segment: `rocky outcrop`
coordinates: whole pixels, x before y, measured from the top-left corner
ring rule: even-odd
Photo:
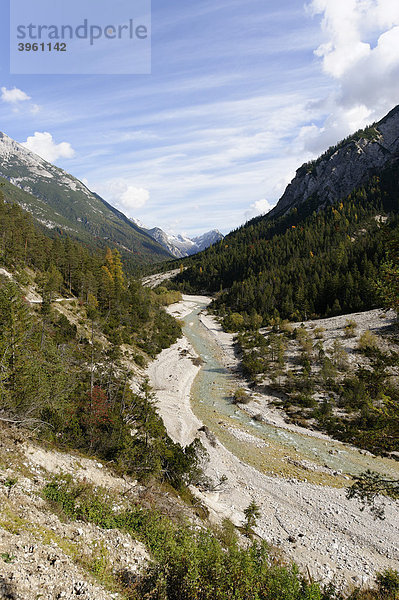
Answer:
[[[43,487],[54,474],[69,474],[75,479],[107,490],[121,498],[136,498],[141,489],[134,480],[118,478],[99,461],[41,448],[32,444],[23,442],[22,433],[7,428],[0,423],[0,597],[15,600],[57,599],[72,600],[79,597],[83,600],[115,600],[126,597],[114,589],[109,589],[109,583],[128,578],[132,581],[138,577],[150,560],[148,553],[142,544],[126,533],[115,529],[103,529],[91,523],[80,521],[66,521],[53,511],[42,495]]]
[[[322,206],[329,204],[346,197],[354,190],[366,182],[376,169],[381,169],[390,163],[399,154],[399,105],[389,113],[389,114],[376,124],[362,131],[355,134],[329,150],[315,161],[305,164],[297,170],[296,176],[288,186],[277,205],[268,215],[279,216],[300,205],[312,196],[317,196]]]

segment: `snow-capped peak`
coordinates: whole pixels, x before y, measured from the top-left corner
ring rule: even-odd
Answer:
[[[181,234],[169,234],[157,227],[146,231],[150,234],[150,235],[176,257],[179,258],[195,254],[215,243],[223,239],[223,235],[216,230],[213,230],[195,238],[190,238]]]

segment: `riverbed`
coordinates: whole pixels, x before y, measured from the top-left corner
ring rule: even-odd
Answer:
[[[310,431],[300,427],[274,426],[252,417],[244,410],[231,402],[235,390],[246,385],[245,381],[226,367],[223,358],[223,349],[218,341],[219,327],[214,319],[204,321],[212,324],[212,330],[206,327],[201,317],[208,303],[198,301],[196,307],[184,320],[183,332],[196,353],[203,361],[203,366],[195,378],[191,391],[191,404],[195,415],[215,433],[228,449],[241,459],[267,474],[273,475],[296,476],[303,480],[338,486],[348,485],[346,477],[363,472],[368,469],[398,477],[399,467],[395,461],[384,458],[374,457],[352,446],[335,441],[325,435],[314,435]],[[256,398],[259,405],[267,403],[269,399],[257,393]]]
[[[348,475],[369,468],[399,474],[397,464],[390,460],[364,455],[355,449],[299,428],[293,429],[280,418],[280,426],[260,423],[231,403],[231,392],[237,386],[246,384],[225,365],[235,365],[231,339],[210,316],[202,317],[209,302],[210,298],[185,296],[182,302],[169,307],[169,312],[184,321],[183,337],[169,349],[163,351],[147,370],[155,391],[158,409],[172,438],[185,446],[198,436],[210,455],[204,471],[211,482],[207,489],[192,488],[199,500],[207,506],[211,519],[219,522],[227,517],[239,526],[243,521],[243,511],[253,499],[262,510],[255,533],[278,548],[316,579],[333,580],[340,585],[368,583],[375,572],[399,566],[399,516],[397,504],[388,500],[386,504],[386,520],[376,522],[368,511],[361,512],[357,503],[346,499],[343,486],[348,485]],[[215,438],[203,431],[203,423],[214,434]],[[196,364],[199,355],[205,363],[201,367]]]

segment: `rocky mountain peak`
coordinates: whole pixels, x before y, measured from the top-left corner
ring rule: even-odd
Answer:
[[[181,258],[195,254],[207,248],[211,245],[221,240],[224,236],[217,230],[212,230],[194,238],[189,238],[183,235],[179,234],[174,235],[168,234],[158,227],[147,230],[151,236],[168,250],[171,254],[177,258]]]
[[[399,105],[380,121],[354,134],[328,150],[316,160],[301,166],[297,171],[295,177],[287,187],[276,207],[271,211],[270,215],[280,215],[300,205],[312,196],[317,196],[323,206],[336,201],[347,196],[352,190],[366,182],[374,170],[385,166],[396,157],[399,151]]]

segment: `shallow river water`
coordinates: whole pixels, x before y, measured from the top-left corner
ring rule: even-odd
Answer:
[[[240,384],[238,376],[232,373],[223,365],[221,348],[213,336],[200,321],[199,314],[205,309],[206,305],[197,304],[197,308],[184,319],[184,333],[204,363],[195,380],[191,392],[191,401],[193,410],[198,418],[217,436],[228,449],[245,462],[268,474],[276,474],[314,482],[340,486],[348,485],[344,475],[355,474],[369,469],[399,477],[399,464],[392,460],[363,454],[358,449],[336,441],[323,439],[256,421],[231,402],[232,393]],[[301,465],[300,461],[305,461],[305,469]]]

